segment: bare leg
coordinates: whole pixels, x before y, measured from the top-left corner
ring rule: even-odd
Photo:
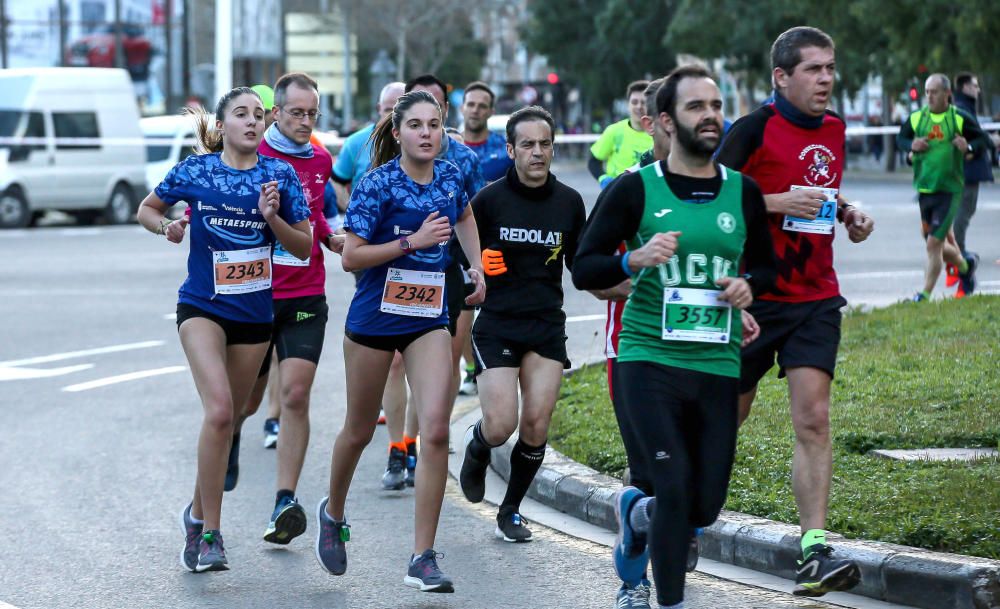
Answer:
[[[523,442],[532,446],[541,446],[547,442],[547,433],[561,385],[563,366],[561,362],[545,358],[533,352],[529,352],[522,360],[519,377],[523,398],[519,435]]]
[[[825,528],[832,472],[832,449],[829,418],[831,377],[824,371],[809,367],[799,367],[786,370],[788,381],[791,415],[796,438],[793,460],[792,485],[799,512],[801,531]]]
[[[434,545],[447,476],[448,440],[450,417],[453,403],[448,381],[452,368],[453,361],[450,357],[450,337],[445,330],[435,330],[421,337],[408,346],[403,355],[408,373],[410,387],[414,395],[421,433],[421,455],[417,467],[415,494],[415,537],[414,554],[419,555]]]
[[[738,425],[741,426],[749,416],[757,391],[757,385],[747,392],[740,395],[739,400]]]
[[[407,391],[405,369],[402,356],[399,352],[395,352],[386,383],[382,401],[382,409],[386,416],[386,425],[390,443],[403,442],[404,424],[406,415]]]
[[[282,414],[277,451],[277,489],[295,490],[301,473],[308,445],[310,431],[309,410],[311,389],[315,376],[317,365],[309,360],[298,358],[289,358],[280,363],[282,384],[280,401]]]
[[[943,241],[932,236],[928,236],[926,240],[927,263],[925,269],[925,279],[924,290],[928,295],[932,293],[942,269],[942,256],[944,247]]]
[[[280,419],[281,403],[280,395],[281,389],[280,367],[276,349],[272,354],[272,359],[269,374],[268,408],[266,414],[266,418],[273,419]]]
[[[501,367],[482,371],[477,378],[478,392],[482,413],[481,431],[486,442],[492,446],[497,446],[505,442],[517,428],[519,420],[518,368]]]

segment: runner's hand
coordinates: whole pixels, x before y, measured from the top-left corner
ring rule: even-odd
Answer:
[[[923,152],[928,150],[929,146],[928,139],[921,137],[914,139],[911,145],[911,152]]]
[[[789,192],[771,195],[766,198],[769,199],[767,207],[769,212],[778,213],[801,219],[814,220],[826,200],[825,192],[814,189],[796,189]]]
[[[488,276],[497,276],[507,272],[507,268],[503,257],[503,253],[499,250],[489,248],[482,250],[482,259],[484,271]]]
[[[182,216],[181,218],[170,223],[164,228],[164,233],[168,241],[179,244],[183,241],[189,221],[188,216]]]
[[[723,288],[723,292],[718,296],[718,300],[729,302],[732,306],[742,310],[748,307],[752,304],[753,300],[752,292],[748,282],[744,279],[739,277],[722,277],[715,282],[719,287]]]
[[[330,251],[338,254],[342,254],[346,240],[346,234],[338,234],[334,233],[329,235],[327,238],[327,246]]]
[[[277,215],[280,204],[280,198],[277,186],[278,184],[275,180],[261,185],[261,192],[258,203],[259,209],[265,221],[268,221]]]
[[[467,272],[475,287],[474,291],[470,295],[465,298],[465,304],[470,306],[482,304],[484,302],[486,293],[486,287],[483,275],[483,270],[472,266]]]
[[[962,153],[965,154],[969,152],[968,147],[968,142],[962,135],[958,134],[953,138],[952,143],[954,147]]]
[[[447,242],[451,236],[452,228],[446,216],[440,216],[440,212],[436,211],[428,215],[418,230],[407,238],[411,246],[416,250],[424,249],[431,246]]]
[[[753,316],[745,310],[741,310],[742,325],[743,329],[741,347],[745,347],[746,346],[758,338],[760,334],[760,328]]]
[[[644,245],[630,254],[628,262],[629,267],[633,272],[661,264],[673,257],[678,245],[678,238],[682,233],[678,231],[670,231],[665,233],[657,233]]]
[[[852,206],[848,206],[844,211],[843,216],[843,222],[848,232],[848,236],[852,242],[859,243],[867,239],[873,230],[874,226],[874,221],[860,210]]]

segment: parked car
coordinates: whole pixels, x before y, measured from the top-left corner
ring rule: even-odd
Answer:
[[[140,119],[140,126],[144,139],[147,159],[145,173],[145,193],[150,192],[162,181],[172,167],[194,153],[194,134],[193,121],[190,117],[181,115],[166,115]]]
[[[87,35],[69,44],[65,53],[66,65],[77,67],[114,67],[116,62],[116,42],[115,38],[116,28],[114,24],[106,24],[93,34]],[[149,77],[149,66],[153,49],[150,40],[146,38],[141,27],[125,23],[122,29],[122,48],[126,67],[134,80],[143,81]]]
[[[140,129],[139,112],[132,83],[124,69],[86,68],[32,68],[0,70],[0,228],[28,226],[49,209],[64,211],[87,223],[102,217],[107,223],[118,224],[130,221],[137,207],[138,195],[145,190],[146,153]]]

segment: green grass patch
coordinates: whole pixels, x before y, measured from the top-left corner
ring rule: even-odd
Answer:
[[[846,315],[831,408],[834,448],[834,474],[828,527],[849,537],[885,541],[936,550],[1000,559],[1000,461],[986,460],[970,464],[899,462],[867,456],[872,448],[997,447],[1000,443],[1000,297],[976,297],[919,304],[905,303],[866,313],[853,311]],[[741,431],[726,508],[790,523],[798,522],[790,484],[791,458],[794,438],[788,411],[786,383],[776,378],[776,367],[761,383],[752,414]],[[550,443],[563,453],[602,472],[619,477],[626,461],[606,386],[604,365],[581,370],[564,383],[550,433]]]

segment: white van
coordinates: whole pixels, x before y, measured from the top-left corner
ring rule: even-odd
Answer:
[[[0,228],[28,226],[49,209],[64,211],[87,223],[101,217],[108,223],[120,224],[130,221],[145,190],[145,169],[146,153],[139,124],[139,112],[132,83],[126,70],[99,68],[33,68],[0,70]]]
[[[166,115],[142,118],[140,124],[145,141],[147,159],[145,173],[145,191],[149,192],[156,188],[176,164],[195,153],[193,146],[195,137],[194,121],[191,117],[183,115]]]

